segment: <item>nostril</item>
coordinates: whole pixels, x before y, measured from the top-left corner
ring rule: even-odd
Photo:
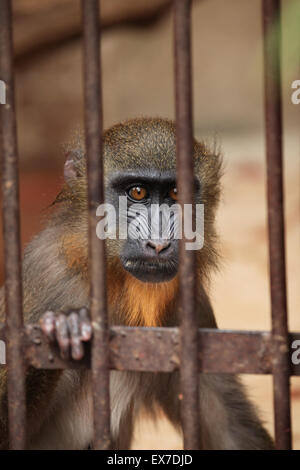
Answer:
[[[166,240],[158,240],[156,241],[150,240],[147,242],[147,246],[148,246],[155,250],[157,254],[158,254],[164,250],[166,250],[170,245],[170,241]]]

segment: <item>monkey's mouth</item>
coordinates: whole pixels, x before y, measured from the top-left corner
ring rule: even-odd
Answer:
[[[176,276],[178,268],[178,264],[177,260],[173,259],[160,259],[157,257],[146,257],[144,258],[123,258],[122,263],[125,270],[138,279],[143,282],[149,282],[154,283],[165,282],[170,280]]]

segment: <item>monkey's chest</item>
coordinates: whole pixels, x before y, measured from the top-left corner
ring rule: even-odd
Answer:
[[[92,385],[91,375],[90,371],[79,372],[74,370],[66,370],[62,374],[54,393],[49,406],[49,413],[38,434],[31,444],[30,448],[35,449],[68,449],[72,450],[81,449],[87,449],[93,441],[93,418]],[[138,374],[130,374],[126,372],[116,371],[111,371],[110,376],[111,427],[112,438],[115,440],[119,434],[120,423],[129,407],[138,384]]]

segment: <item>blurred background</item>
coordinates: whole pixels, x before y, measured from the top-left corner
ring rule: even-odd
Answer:
[[[267,249],[263,100],[261,0],[195,0],[193,7],[193,49],[194,121],[196,138],[220,145],[224,156],[226,172],[223,181],[223,195],[218,217],[218,227],[221,238],[221,250],[224,261],[221,272],[213,278],[211,294],[219,326],[224,328],[261,330],[270,328],[270,312]],[[14,28],[17,112],[20,164],[22,242],[24,246],[41,227],[46,208],[53,200],[61,185],[64,159],[64,146],[83,125],[80,0],[14,0]],[[149,116],[174,117],[173,46],[171,0],[102,0],[103,39],[102,43],[104,112],[105,127],[130,117]],[[300,105],[291,104],[291,83],[300,77],[300,0],[282,0],[283,49],[283,67],[285,195],[289,324],[291,330],[300,330],[300,256],[300,132]],[[142,415],[136,424],[133,449],[179,449],[182,445],[181,438],[163,417],[155,424]],[[251,397],[256,403],[268,429],[273,433],[271,376],[243,376]],[[300,449],[300,378],[292,378],[292,408],[294,447]],[[0,237],[0,278],[3,283],[3,245]]]

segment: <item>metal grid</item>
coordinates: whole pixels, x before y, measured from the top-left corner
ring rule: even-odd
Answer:
[[[108,327],[106,296],[105,243],[96,237],[95,220],[96,206],[103,201],[102,110],[100,45],[99,0],[82,1],[83,35],[83,63],[85,110],[85,125],[88,173],[89,235],[89,255],[91,287],[91,313],[94,334],[89,355],[79,362],[63,360],[52,352],[37,325],[23,325],[19,214],[18,161],[14,98],[11,0],[0,0],[0,74],[6,85],[7,104],[0,106],[1,116],[3,173],[3,214],[6,291],[6,325],[0,325],[0,338],[7,341],[8,371],[8,395],[10,447],[14,449],[24,449],[26,436],[25,367],[30,364],[37,368],[54,369],[82,367],[92,369],[93,379],[94,425],[95,449],[109,449],[110,440],[109,369],[168,372],[181,368],[182,420],[185,449],[198,449],[198,372],[206,373],[211,372],[273,374],[276,448],[291,449],[290,400],[289,380],[291,375],[300,375],[300,365],[293,365],[290,360],[290,344],[296,339],[300,339],[300,333],[288,332],[286,296],[282,172],[282,128],[280,58],[280,28],[277,36],[268,34],[274,21],[280,21],[280,0],[263,0],[265,101],[269,242],[270,275],[272,318],[272,332],[234,331],[206,329],[197,330],[195,316],[195,259],[193,251],[185,251],[183,239],[180,250],[180,305],[182,321],[180,328]],[[174,36],[177,146],[177,176],[181,204],[191,203],[190,189],[193,184],[191,60],[190,33],[191,0],[174,0]]]

